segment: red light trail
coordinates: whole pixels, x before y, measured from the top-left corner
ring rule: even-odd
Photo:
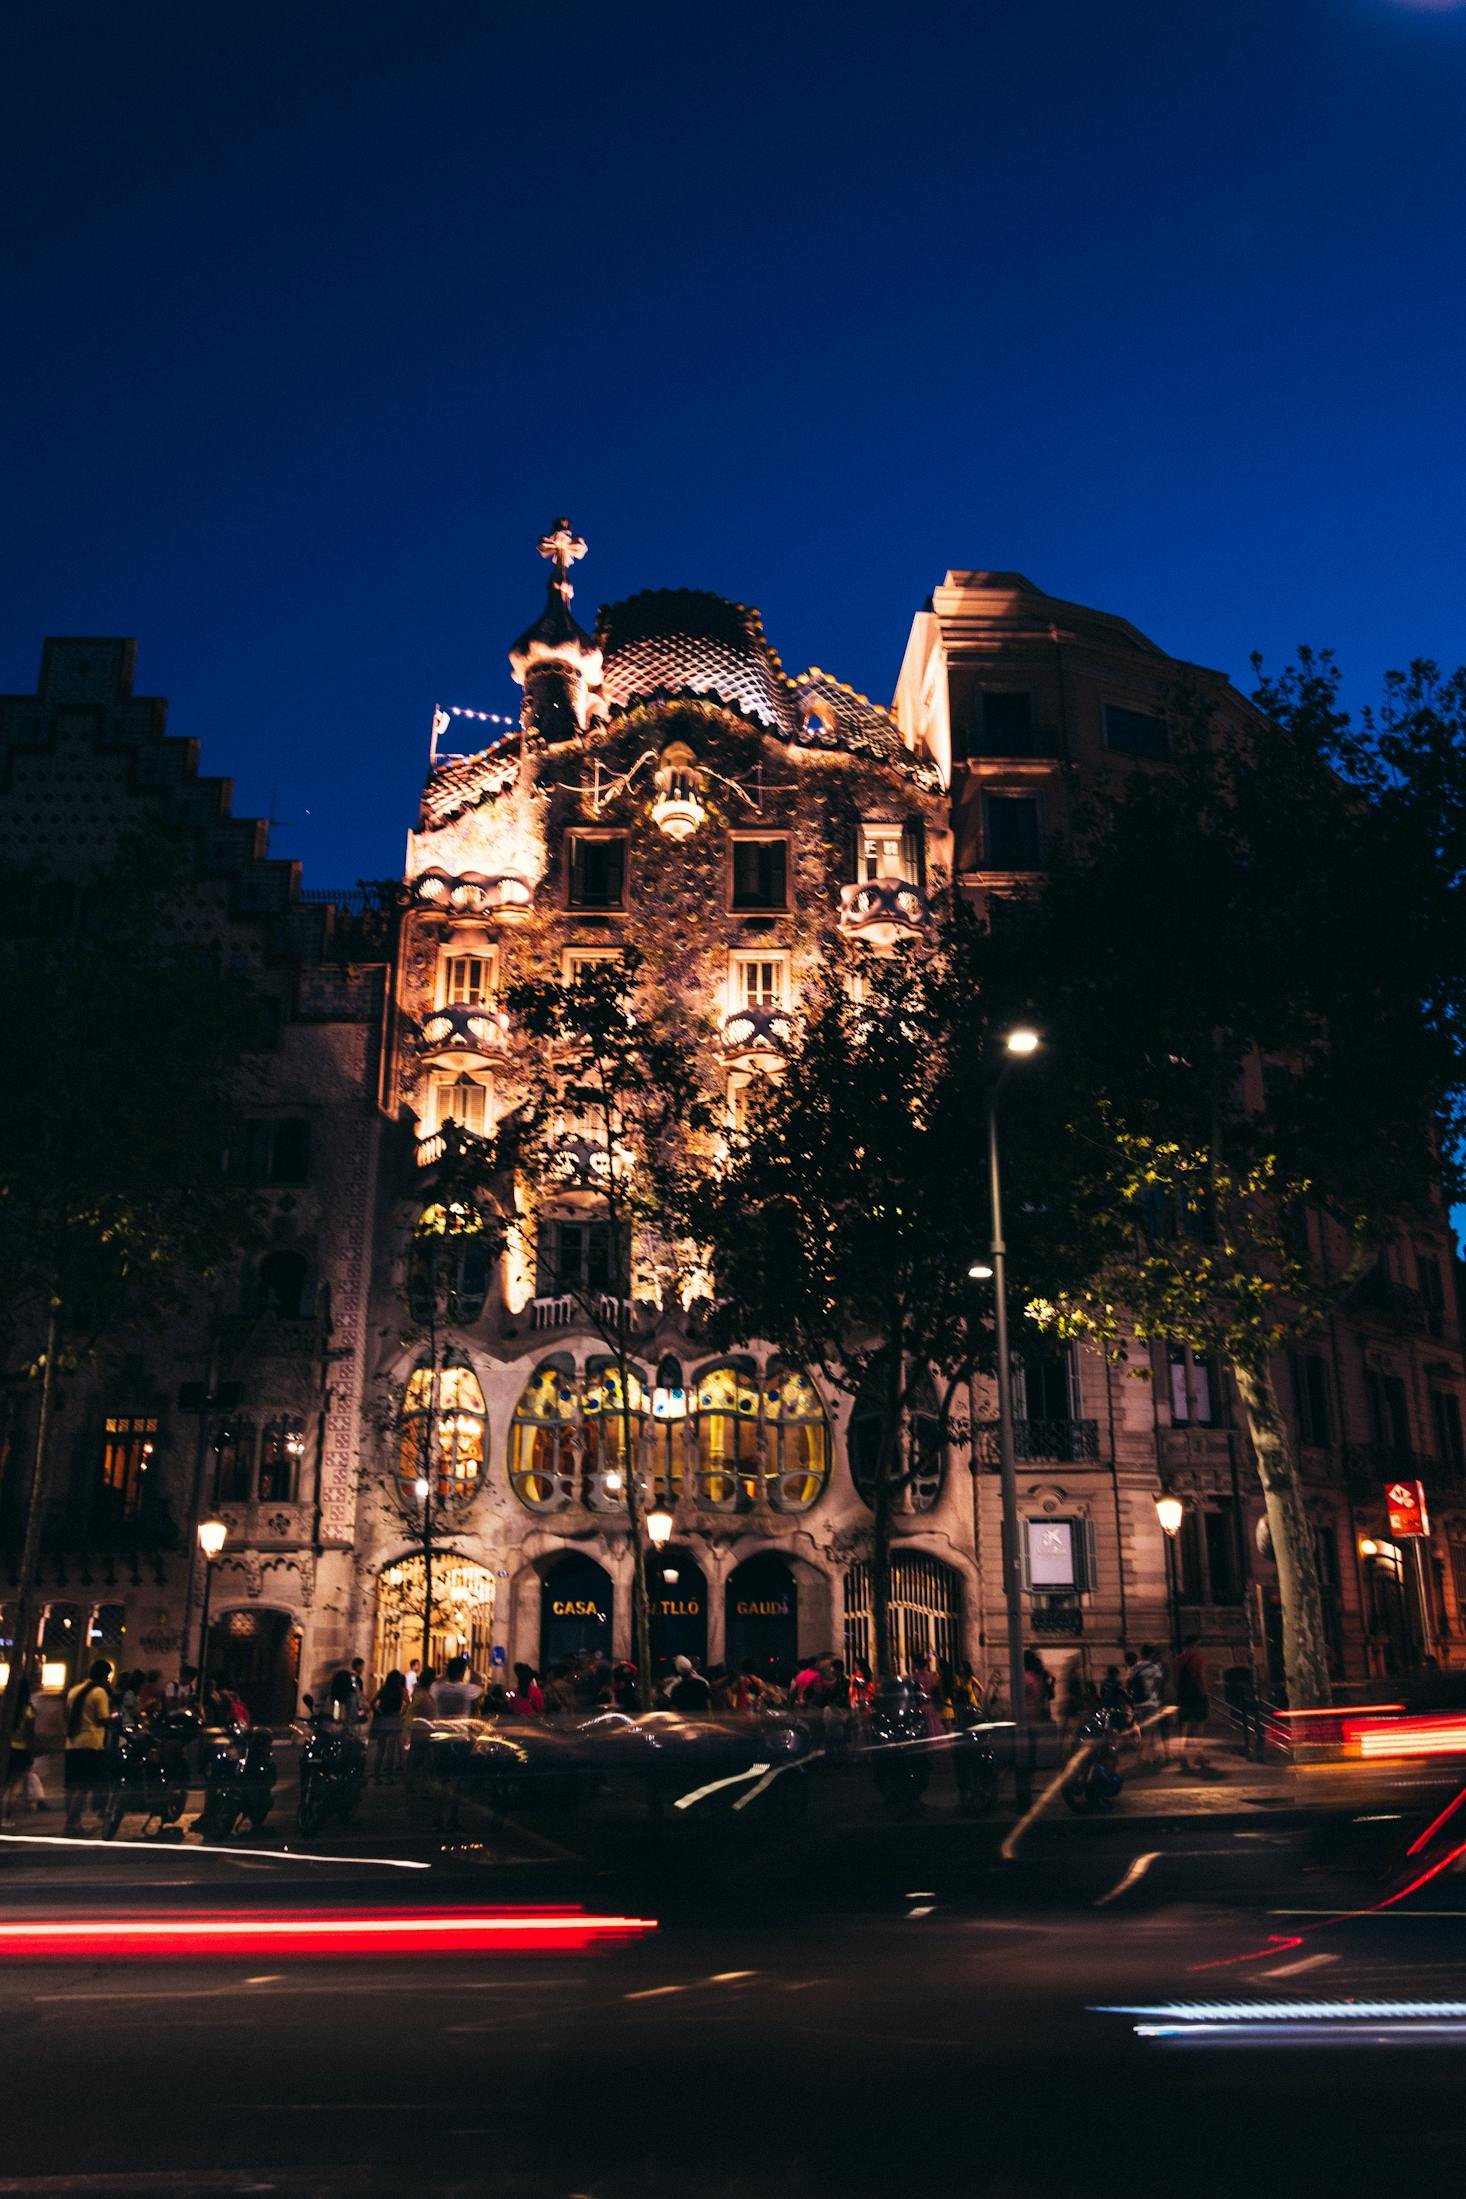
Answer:
[[[378,1956],[519,1954],[583,1952],[609,1942],[632,1940],[657,1930],[655,1920],[578,1912],[527,1909],[485,1912],[280,1911],[203,1913],[0,1923],[0,1959],[12,1961],[88,1961]]]

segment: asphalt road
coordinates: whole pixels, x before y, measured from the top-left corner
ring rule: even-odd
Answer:
[[[585,1956],[7,1964],[0,1971],[0,2192],[492,2193],[507,2199],[775,2199],[897,2193],[1224,2195],[1377,2191],[1456,2180],[1466,2097],[1461,2038],[1418,2010],[1466,1997],[1466,1884],[1454,1864],[1395,1898],[1454,1845],[1449,1829],[1413,1862],[1404,1851],[1454,1788],[1447,1776],[1421,1787],[1383,1775],[1324,1810],[1298,1809],[1086,1820],[1046,1815],[1005,1858],[1011,1820],[971,1823],[934,1807],[907,1821],[857,1811],[754,1832],[744,1820],[611,1827],[467,1829],[449,1851],[419,1843],[428,1871],[390,1872],[362,1855],[337,1864],[272,1853],[6,1846],[0,1855],[5,1920],[301,1905],[343,1916],[361,1907],[567,1902],[658,1917],[656,1937]],[[1288,2012],[1349,2000],[1417,2011],[1338,2022]],[[1202,2002],[1251,2013],[1252,2025],[1164,2014]]]

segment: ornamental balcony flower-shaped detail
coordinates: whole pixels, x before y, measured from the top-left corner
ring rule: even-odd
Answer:
[[[842,885],[840,927],[844,934],[876,948],[891,946],[922,931],[926,920],[926,899],[918,886],[902,878],[883,878]]]
[[[454,1004],[434,1009],[423,1018],[420,1026],[419,1049],[424,1056],[487,1058],[502,1051],[506,1042],[506,1020],[501,1012],[484,1005]]]
[[[786,1054],[794,1037],[794,1018],[788,1010],[779,1006],[744,1005],[723,1019],[721,1037],[722,1052],[727,1059],[751,1063],[764,1060],[778,1061]]]
[[[413,883],[414,896],[420,904],[455,915],[493,915],[504,921],[512,921],[529,914],[534,892],[529,880],[518,874],[487,875],[471,871],[455,876],[435,867],[422,872]]]

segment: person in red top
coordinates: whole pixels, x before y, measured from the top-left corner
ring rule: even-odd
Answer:
[[[545,1708],[544,1696],[532,1667],[526,1663],[517,1663],[515,1667],[516,1687],[509,1697],[510,1706],[520,1716],[542,1716]]]

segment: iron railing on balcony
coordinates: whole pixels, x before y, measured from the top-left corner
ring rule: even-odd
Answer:
[[[1355,1287],[1349,1300],[1352,1310],[1386,1320],[1394,1325],[1416,1330],[1428,1329],[1430,1325],[1425,1298],[1419,1290],[1394,1282],[1377,1267],[1368,1272]]]
[[[1099,1460],[1098,1422],[1091,1419],[1022,1419],[1014,1421],[1014,1453],[1017,1463],[1082,1463]],[[998,1421],[991,1420],[974,1423],[975,1452],[978,1464],[996,1466],[999,1456]]]
[[[1394,1446],[1345,1444],[1340,1451],[1346,1479],[1352,1493],[1367,1497],[1382,1497],[1385,1486],[1393,1480],[1420,1481],[1429,1489],[1432,1480],[1459,1480],[1459,1475],[1435,1458]]]

